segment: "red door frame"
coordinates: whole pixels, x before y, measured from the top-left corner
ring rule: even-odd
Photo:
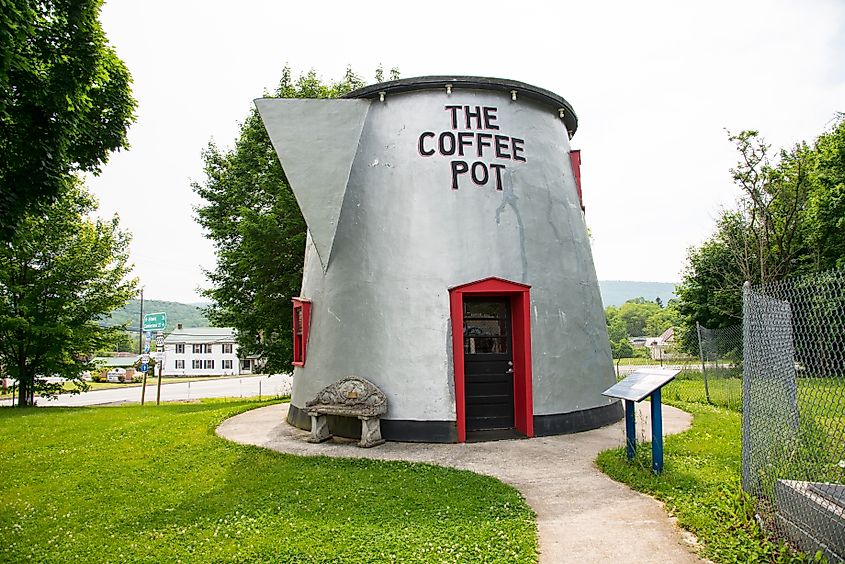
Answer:
[[[466,442],[464,353],[463,332],[463,308],[464,296],[479,297],[509,297],[511,306],[514,374],[514,424],[516,430],[528,437],[534,437],[533,416],[530,309],[530,286],[493,277],[450,288],[450,311],[451,317],[457,429],[459,442]]]

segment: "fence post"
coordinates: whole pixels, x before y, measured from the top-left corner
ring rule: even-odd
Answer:
[[[708,379],[706,370],[704,353],[703,348],[703,343],[701,335],[701,327],[700,323],[696,320],[696,326],[698,339],[700,360],[701,360],[702,372],[705,390],[705,394],[707,403],[711,403],[709,392]]]

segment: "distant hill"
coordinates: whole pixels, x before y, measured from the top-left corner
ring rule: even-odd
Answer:
[[[620,306],[628,300],[640,297],[652,301],[659,296],[664,306],[671,298],[677,298],[674,292],[677,283],[652,282],[634,281],[599,281],[600,291],[604,307],[613,306]]]
[[[144,314],[163,312],[167,313],[167,327],[165,332],[169,332],[176,328],[177,323],[182,323],[184,327],[198,327],[209,326],[210,324],[199,306],[175,302],[155,300],[144,300]],[[132,299],[124,307],[113,312],[110,319],[105,322],[111,325],[117,325],[128,322],[128,327],[138,330],[140,310],[140,300]]]

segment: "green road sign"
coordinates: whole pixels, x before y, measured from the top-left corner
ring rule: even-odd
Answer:
[[[166,328],[167,320],[166,313],[162,312],[157,313],[145,314],[143,321],[143,331],[162,330]]]

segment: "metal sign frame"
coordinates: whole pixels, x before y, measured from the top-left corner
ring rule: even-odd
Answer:
[[[661,389],[673,379],[681,370],[657,369],[639,369],[601,393],[605,396],[624,400],[625,406],[626,434],[626,454],[628,460],[632,460],[636,454],[636,430],[634,410],[634,403],[650,397],[652,436],[652,469],[655,474],[662,473],[664,465]]]

